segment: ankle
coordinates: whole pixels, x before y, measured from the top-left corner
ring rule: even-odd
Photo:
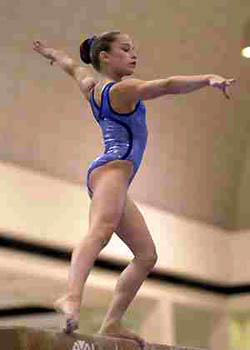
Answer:
[[[117,319],[108,319],[104,321],[101,328],[103,328],[108,329],[112,327],[112,328],[115,327],[120,327],[121,323],[121,320]]]
[[[65,298],[67,301],[79,304],[81,304],[81,296],[68,293],[69,294],[66,294]]]

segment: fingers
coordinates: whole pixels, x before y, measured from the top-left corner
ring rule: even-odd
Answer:
[[[226,90],[226,86],[224,86],[222,90],[223,90],[223,92],[224,96],[228,99],[230,99],[230,97]]]
[[[36,45],[45,46],[46,44],[46,42],[44,41],[39,40],[35,40],[32,42]]]
[[[40,49],[42,49],[46,48],[46,42],[38,40],[34,41],[33,42],[33,48],[37,50]]]
[[[40,41],[36,40],[38,41],[33,41],[33,49],[37,51],[39,50],[40,47],[41,49],[41,45],[42,46]]]
[[[226,88],[227,90],[227,86],[231,85],[226,82],[228,81],[225,81],[222,86],[222,90],[224,95],[227,99],[230,99],[229,93],[228,95]]]
[[[50,60],[50,65],[53,65],[54,61],[55,63],[55,58],[53,56],[51,52],[53,50],[47,46],[46,42],[38,40],[34,41],[33,42],[33,50],[37,52],[46,58]]]
[[[41,44],[42,43],[38,40],[34,41],[33,40],[33,45],[36,46],[40,46]]]
[[[226,89],[232,84],[236,82],[236,79],[228,79],[224,81],[222,85],[222,90],[224,95],[227,99],[231,99],[230,98],[229,94],[228,94]]]

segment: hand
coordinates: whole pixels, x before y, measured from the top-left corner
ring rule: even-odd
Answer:
[[[55,59],[53,56],[53,51],[55,51],[51,48],[47,47],[46,42],[42,41],[33,41],[33,49],[39,53],[46,58],[52,61],[49,63],[52,65],[54,63]]]
[[[234,79],[226,79],[220,76],[216,75],[211,75],[209,79],[209,85],[213,87],[218,88],[222,90],[224,95],[227,99],[230,99],[230,97],[227,92],[226,89],[232,84],[236,82],[236,80]]]

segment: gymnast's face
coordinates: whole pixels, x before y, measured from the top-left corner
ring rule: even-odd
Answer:
[[[106,53],[106,58],[105,60],[107,69],[111,69],[121,76],[129,75],[133,74],[136,66],[137,61],[137,57],[134,46],[130,37],[126,34],[122,34],[118,36],[117,40],[112,43],[110,52]]]

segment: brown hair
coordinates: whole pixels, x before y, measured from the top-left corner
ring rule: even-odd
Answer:
[[[117,40],[118,36],[120,35],[120,31],[116,30],[118,31],[114,31],[106,32],[104,33],[99,36],[94,36],[83,41],[80,46],[80,56],[82,61],[87,64],[92,64],[94,68],[98,71],[100,71],[100,64],[99,55],[101,51],[103,51],[110,52],[112,43]]]

